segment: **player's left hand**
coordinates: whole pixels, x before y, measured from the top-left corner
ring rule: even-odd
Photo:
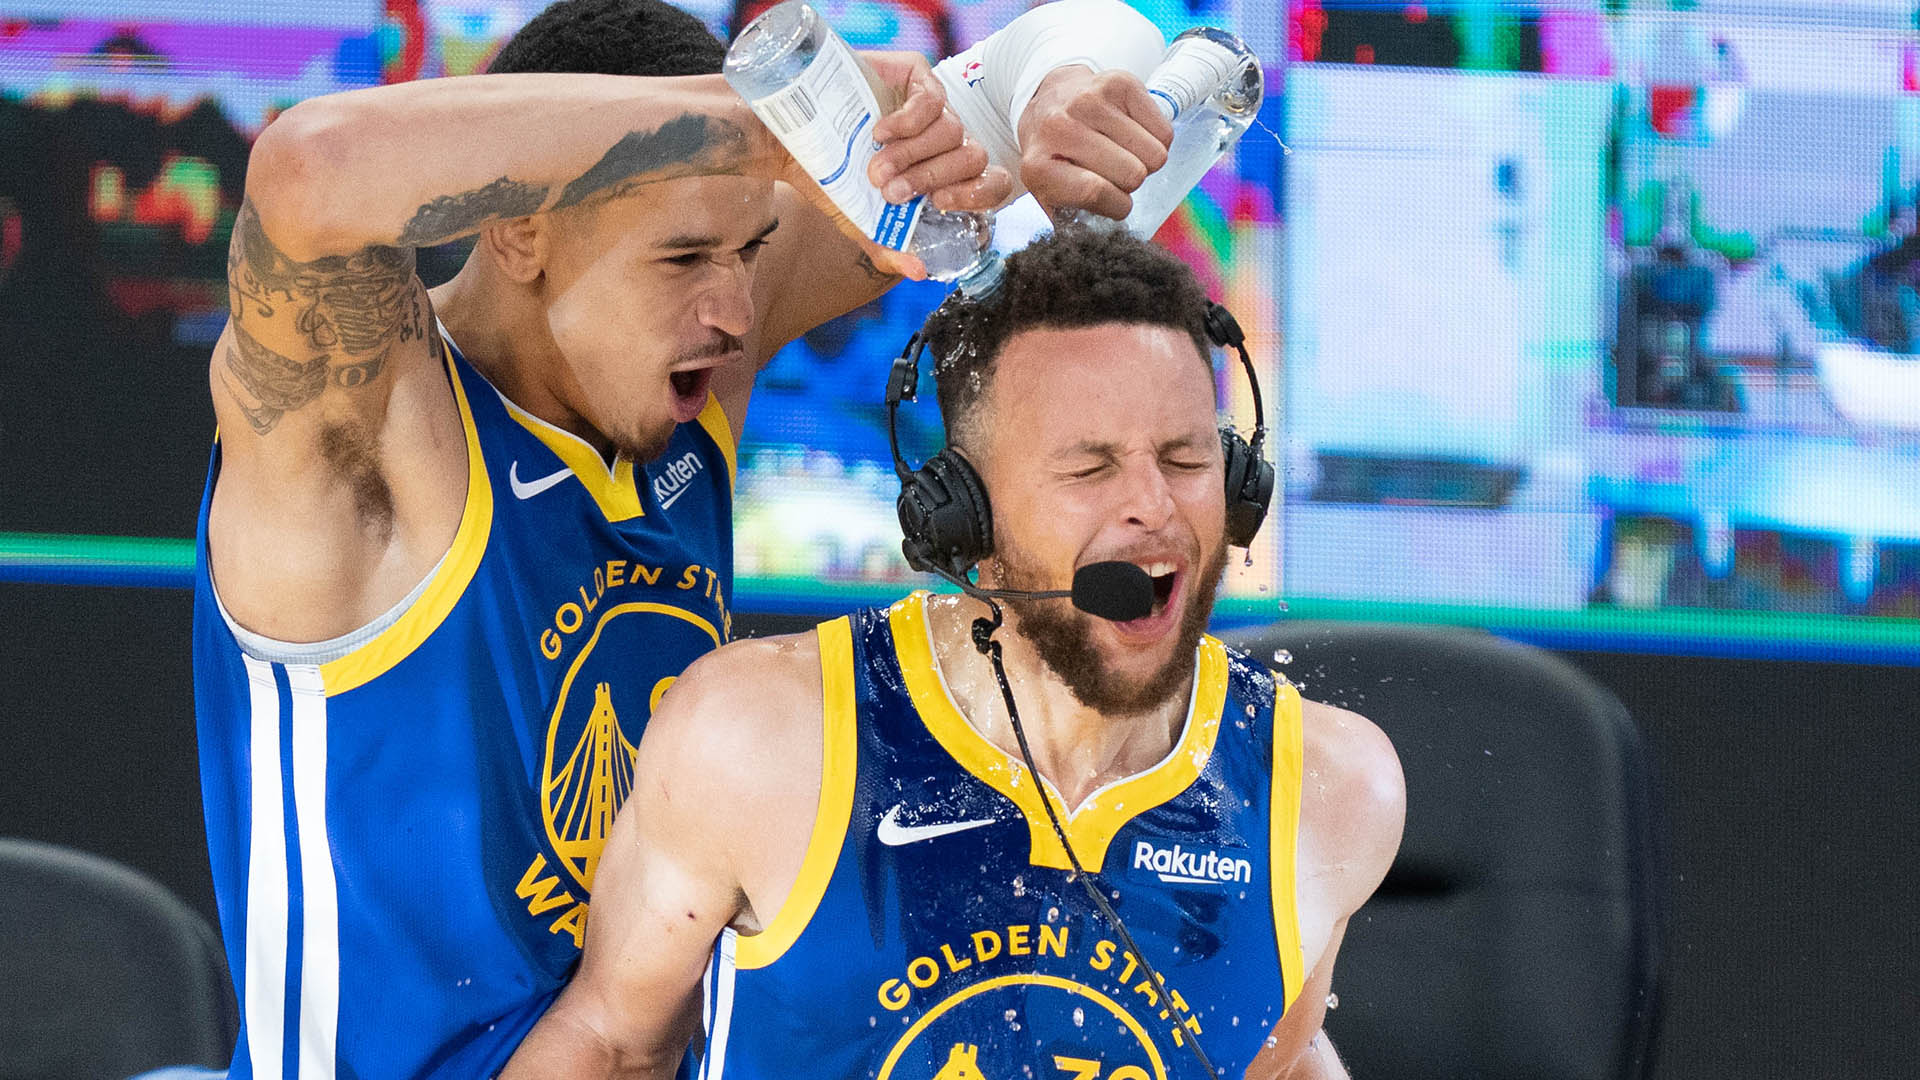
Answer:
[[[884,85],[883,104],[890,99],[900,104],[877,122],[872,135],[882,148],[869,163],[868,177],[890,202],[903,203],[917,195],[928,195],[931,206],[941,210],[992,211],[1006,201],[1012,192],[1012,179],[1004,168],[989,165],[986,150],[968,138],[960,121],[946,106],[946,92],[923,55],[912,52],[862,52],[864,58]]]
[[[1084,210],[1121,220],[1132,210],[1132,195],[1150,174],[1165,165],[1173,129],[1137,77],[1121,69],[1096,74],[1084,65],[1067,65],[1048,74],[1021,116],[1017,135],[1021,153],[1021,179],[1051,217],[1070,210]]]

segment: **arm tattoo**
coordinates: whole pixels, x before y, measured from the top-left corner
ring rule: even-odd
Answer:
[[[230,323],[234,338],[223,357],[227,373],[222,373],[222,381],[256,432],[263,435],[271,431],[285,413],[302,407],[319,397],[327,385],[329,357],[324,353],[303,362],[283,355],[259,342],[236,320]]]
[[[243,202],[234,227],[229,257],[229,282],[234,322],[248,315],[272,319],[283,306],[294,310],[294,325],[317,351],[339,350],[357,356],[383,354],[395,340],[406,341],[425,336],[427,328],[414,275],[415,255],[411,248],[370,245],[349,255],[326,256],[306,263],[293,260],[267,238],[249,199]]]
[[[623,137],[593,166],[566,186],[552,209],[557,210],[583,203],[590,198],[611,199],[628,193],[645,182],[725,171],[743,161],[750,148],[745,133],[734,123],[688,112],[650,132],[632,132]]]
[[[490,222],[527,216],[539,211],[550,189],[543,185],[514,181],[502,176],[484,187],[456,195],[442,195],[421,206],[401,232],[396,244],[406,247],[428,246],[446,241],[473,231]]]
[[[866,276],[871,283],[882,285],[898,281],[898,275],[880,269],[865,251],[860,251],[857,257],[857,266]]]

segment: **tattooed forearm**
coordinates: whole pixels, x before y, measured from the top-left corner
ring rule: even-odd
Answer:
[[[402,246],[415,247],[437,244],[469,233],[488,223],[530,215],[539,211],[550,189],[543,185],[514,181],[503,176],[484,187],[456,195],[441,196],[422,206],[403,229],[396,243]]]
[[[307,262],[296,261],[274,245],[264,232],[250,200],[243,201],[235,226],[229,256],[229,282],[235,327],[243,317],[275,318],[284,307],[293,313],[293,324],[316,351],[337,350],[360,356],[384,352],[396,338],[406,340],[426,334],[414,273],[415,255],[411,248],[371,245],[349,255],[327,256]]]
[[[258,342],[237,320],[230,323],[232,342],[222,355],[226,370],[221,379],[255,431],[263,435],[271,431],[286,412],[298,409],[318,398],[325,388],[329,377],[328,356],[323,354],[302,362],[286,356]]]
[[[869,281],[876,284],[887,284],[897,280],[899,276],[881,269],[875,264],[866,252],[860,251],[857,257],[857,266],[866,276]]]
[[[650,132],[633,132],[621,138],[598,162],[566,187],[552,209],[558,210],[583,203],[591,198],[608,199],[624,195],[643,183],[676,177],[723,171],[742,162],[751,149],[746,134],[734,123],[698,114],[685,114]]]

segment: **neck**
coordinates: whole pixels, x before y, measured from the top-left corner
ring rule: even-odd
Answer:
[[[476,256],[470,259],[453,279],[430,291],[435,312],[466,359],[514,404],[535,416],[583,439],[609,461],[614,457],[614,445],[565,402],[558,390],[567,370],[546,321],[544,310],[531,288],[507,282]]]
[[[1147,770],[1164,759],[1180,736],[1186,720],[1190,693],[1175,694],[1166,702],[1138,715],[1119,716],[1097,712],[1081,703],[1016,630],[1016,616],[1008,610],[1007,623],[993,637],[1002,646],[1003,663],[1036,768],[1066,804],[1062,812],[1070,812],[1101,786]],[[935,652],[946,685],[967,722],[998,748],[1018,761],[1021,752],[990,660],[973,645],[973,620],[991,615],[986,604],[970,597],[930,597],[927,607]]]

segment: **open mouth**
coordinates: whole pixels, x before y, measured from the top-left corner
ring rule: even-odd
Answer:
[[[1139,618],[1114,624],[1128,638],[1144,640],[1157,638],[1172,625],[1173,601],[1179,596],[1182,574],[1178,563],[1165,560],[1136,561],[1136,565],[1149,575],[1152,586],[1152,604],[1149,613]]]
[[[1153,614],[1158,614],[1163,610],[1173,594],[1177,578],[1177,569],[1166,563],[1158,563],[1146,568],[1152,580],[1154,592]]]
[[[699,369],[671,372],[669,378],[674,397],[674,414],[676,422],[685,423],[695,420],[704,408],[712,380],[713,367],[705,367]]]

